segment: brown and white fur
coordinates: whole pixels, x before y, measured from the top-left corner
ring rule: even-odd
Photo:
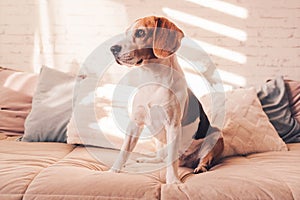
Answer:
[[[152,126],[155,133],[154,136],[162,143],[167,145],[166,151],[158,151],[157,156],[152,159],[139,159],[138,162],[160,162],[167,156],[166,184],[180,183],[178,172],[179,143],[180,143],[182,121],[185,115],[188,101],[192,94],[188,87],[182,70],[177,61],[175,53],[180,46],[184,34],[176,25],[165,18],[161,17],[150,16],[136,20],[134,24],[126,31],[126,38],[119,43],[111,47],[111,51],[115,57],[117,63],[131,67],[137,66],[153,76],[154,84],[148,84],[139,88],[134,98],[132,107],[131,120],[128,126],[127,133],[119,155],[110,170],[114,172],[119,172],[128,159],[130,152],[132,152],[145,125]],[[197,158],[200,143],[198,139],[203,138],[196,135],[193,140],[189,149],[187,149],[181,158],[180,165],[185,165],[189,166],[190,155],[194,155],[193,162],[198,159],[198,165],[191,165],[196,167],[195,173],[206,171],[211,164],[221,153],[223,149],[223,141],[221,137],[213,149],[201,158]],[[205,136],[210,126],[209,122],[199,102],[199,111],[198,115],[200,119],[198,134]],[[188,152],[188,156],[184,157]]]

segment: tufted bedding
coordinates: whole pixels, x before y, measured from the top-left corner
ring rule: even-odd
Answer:
[[[165,185],[164,170],[160,170],[149,173],[110,173],[105,170],[109,169],[93,156],[89,148],[61,143],[32,143],[13,141],[5,139],[0,141],[0,199],[33,199],[37,200],[58,199],[180,199],[294,199],[300,199],[300,144],[288,144],[289,151],[282,151],[251,154],[247,156],[236,156],[227,158],[208,172],[196,175],[191,173],[191,168],[180,168],[180,177],[183,183],[178,185]],[[118,152],[114,150],[96,148],[108,161]],[[128,166],[134,169],[138,164],[130,160]]]
[[[72,109],[71,103],[73,95],[73,87],[64,87],[67,91],[61,90],[58,83],[64,84],[74,84],[74,77],[45,67],[39,76],[28,73],[18,72],[0,67],[0,200],[12,200],[27,199],[40,200],[65,199],[69,200],[106,199],[277,199],[281,200],[300,199],[300,143],[291,142],[299,142],[300,134],[300,95],[300,82],[286,82],[280,77],[264,85],[259,93],[259,100],[255,90],[250,88],[238,89],[224,93],[220,93],[222,98],[217,98],[219,93],[213,93],[214,97],[204,96],[202,102],[210,120],[222,118],[224,127],[221,127],[225,143],[225,158],[207,172],[196,175],[192,173],[193,169],[180,167],[179,174],[182,184],[165,185],[165,167],[163,163],[149,164],[136,162],[136,158],[153,152],[153,141],[142,141],[131,155],[122,173],[112,173],[107,171],[114,161],[119,152],[115,149],[122,144],[122,136],[112,124],[110,92],[115,91],[107,84],[98,88],[96,109],[91,109],[92,113],[80,112],[80,122],[84,122],[96,113],[99,119],[99,125],[112,146],[107,146],[102,133],[98,139],[94,133],[95,124],[86,124],[77,132],[80,123],[75,123],[77,129],[71,129],[75,111],[84,107],[89,103],[84,96],[78,96],[76,100],[82,100],[83,104]],[[80,88],[84,89],[95,80],[91,77],[84,79],[80,79]],[[193,124],[199,124],[195,122],[183,128],[183,132],[193,133]],[[123,108],[123,103],[118,101],[117,108]]]

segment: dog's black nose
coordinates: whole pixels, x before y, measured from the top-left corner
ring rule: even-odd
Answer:
[[[113,55],[115,56],[119,54],[122,48],[120,45],[115,45],[110,48],[110,49]]]

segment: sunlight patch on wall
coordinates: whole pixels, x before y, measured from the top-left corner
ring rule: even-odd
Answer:
[[[248,10],[242,7],[234,5],[230,3],[218,0],[185,0],[199,5],[202,6],[216,10],[232,16],[240,18],[245,19],[248,17]]]
[[[39,28],[41,41],[40,49],[41,47],[40,51],[42,58],[42,63],[50,67],[54,66],[54,57],[53,59],[54,50],[52,42],[52,38],[50,30],[49,13],[49,8],[48,3],[50,3],[46,0],[40,0],[38,1],[39,9],[39,13],[40,21],[39,25],[40,29]]]
[[[192,15],[176,10],[165,7],[161,10],[169,17],[187,24],[189,24],[212,32],[226,36],[240,41],[246,41],[247,39],[247,35],[245,31],[222,24],[218,23]]]
[[[38,30],[36,30],[34,34],[34,41],[33,56],[32,60],[33,60],[32,64],[33,72],[35,73],[39,73],[40,71],[41,66],[40,57],[40,36]]]
[[[56,62],[61,65],[63,63],[67,63],[70,65],[63,65],[67,71],[76,71],[79,67],[90,54],[104,42],[125,29],[128,22],[128,18],[126,9],[123,3],[119,2],[103,0],[91,1],[87,3],[84,1],[78,1],[66,0],[62,1],[56,0],[60,6],[56,11],[59,15],[59,18],[55,19],[64,24],[65,35],[56,35],[55,52],[56,54],[68,52],[67,53],[56,57]],[[54,27],[54,31],[60,31],[58,27]]]
[[[193,40],[209,54],[211,54],[228,60],[242,64],[244,64],[247,62],[247,58],[244,54],[225,48],[214,45],[198,40]]]
[[[246,80],[243,76],[237,75],[237,74],[226,71],[225,70],[217,69],[217,71],[219,74],[223,82],[224,81],[225,83],[229,83],[229,84],[237,86],[242,87],[246,86],[247,81]]]
[[[212,75],[213,79],[216,81],[217,85],[215,85],[211,86],[205,76],[205,71],[206,66],[199,66],[203,68],[199,69],[182,59],[182,58],[178,57],[178,61],[183,70],[188,84],[190,88],[194,92],[196,96],[200,97],[210,92],[215,91],[224,91],[231,90],[235,87],[242,87],[246,86],[246,80],[243,76],[223,70],[217,69],[211,69],[213,70]]]

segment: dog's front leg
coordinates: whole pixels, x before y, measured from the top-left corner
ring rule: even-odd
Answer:
[[[120,172],[121,170],[121,169],[126,162],[129,156],[130,152],[132,152],[136,144],[143,129],[143,125],[140,125],[134,122],[130,122],[128,127],[128,131],[126,133],[125,139],[122,146],[119,154],[118,157],[114,163],[110,170],[112,172]]]
[[[178,170],[178,158],[179,144],[182,130],[180,125],[169,124],[171,125],[167,125],[166,129],[167,139],[167,153],[168,151],[167,162],[166,181],[167,184],[177,183],[181,183],[180,179],[179,181]]]

